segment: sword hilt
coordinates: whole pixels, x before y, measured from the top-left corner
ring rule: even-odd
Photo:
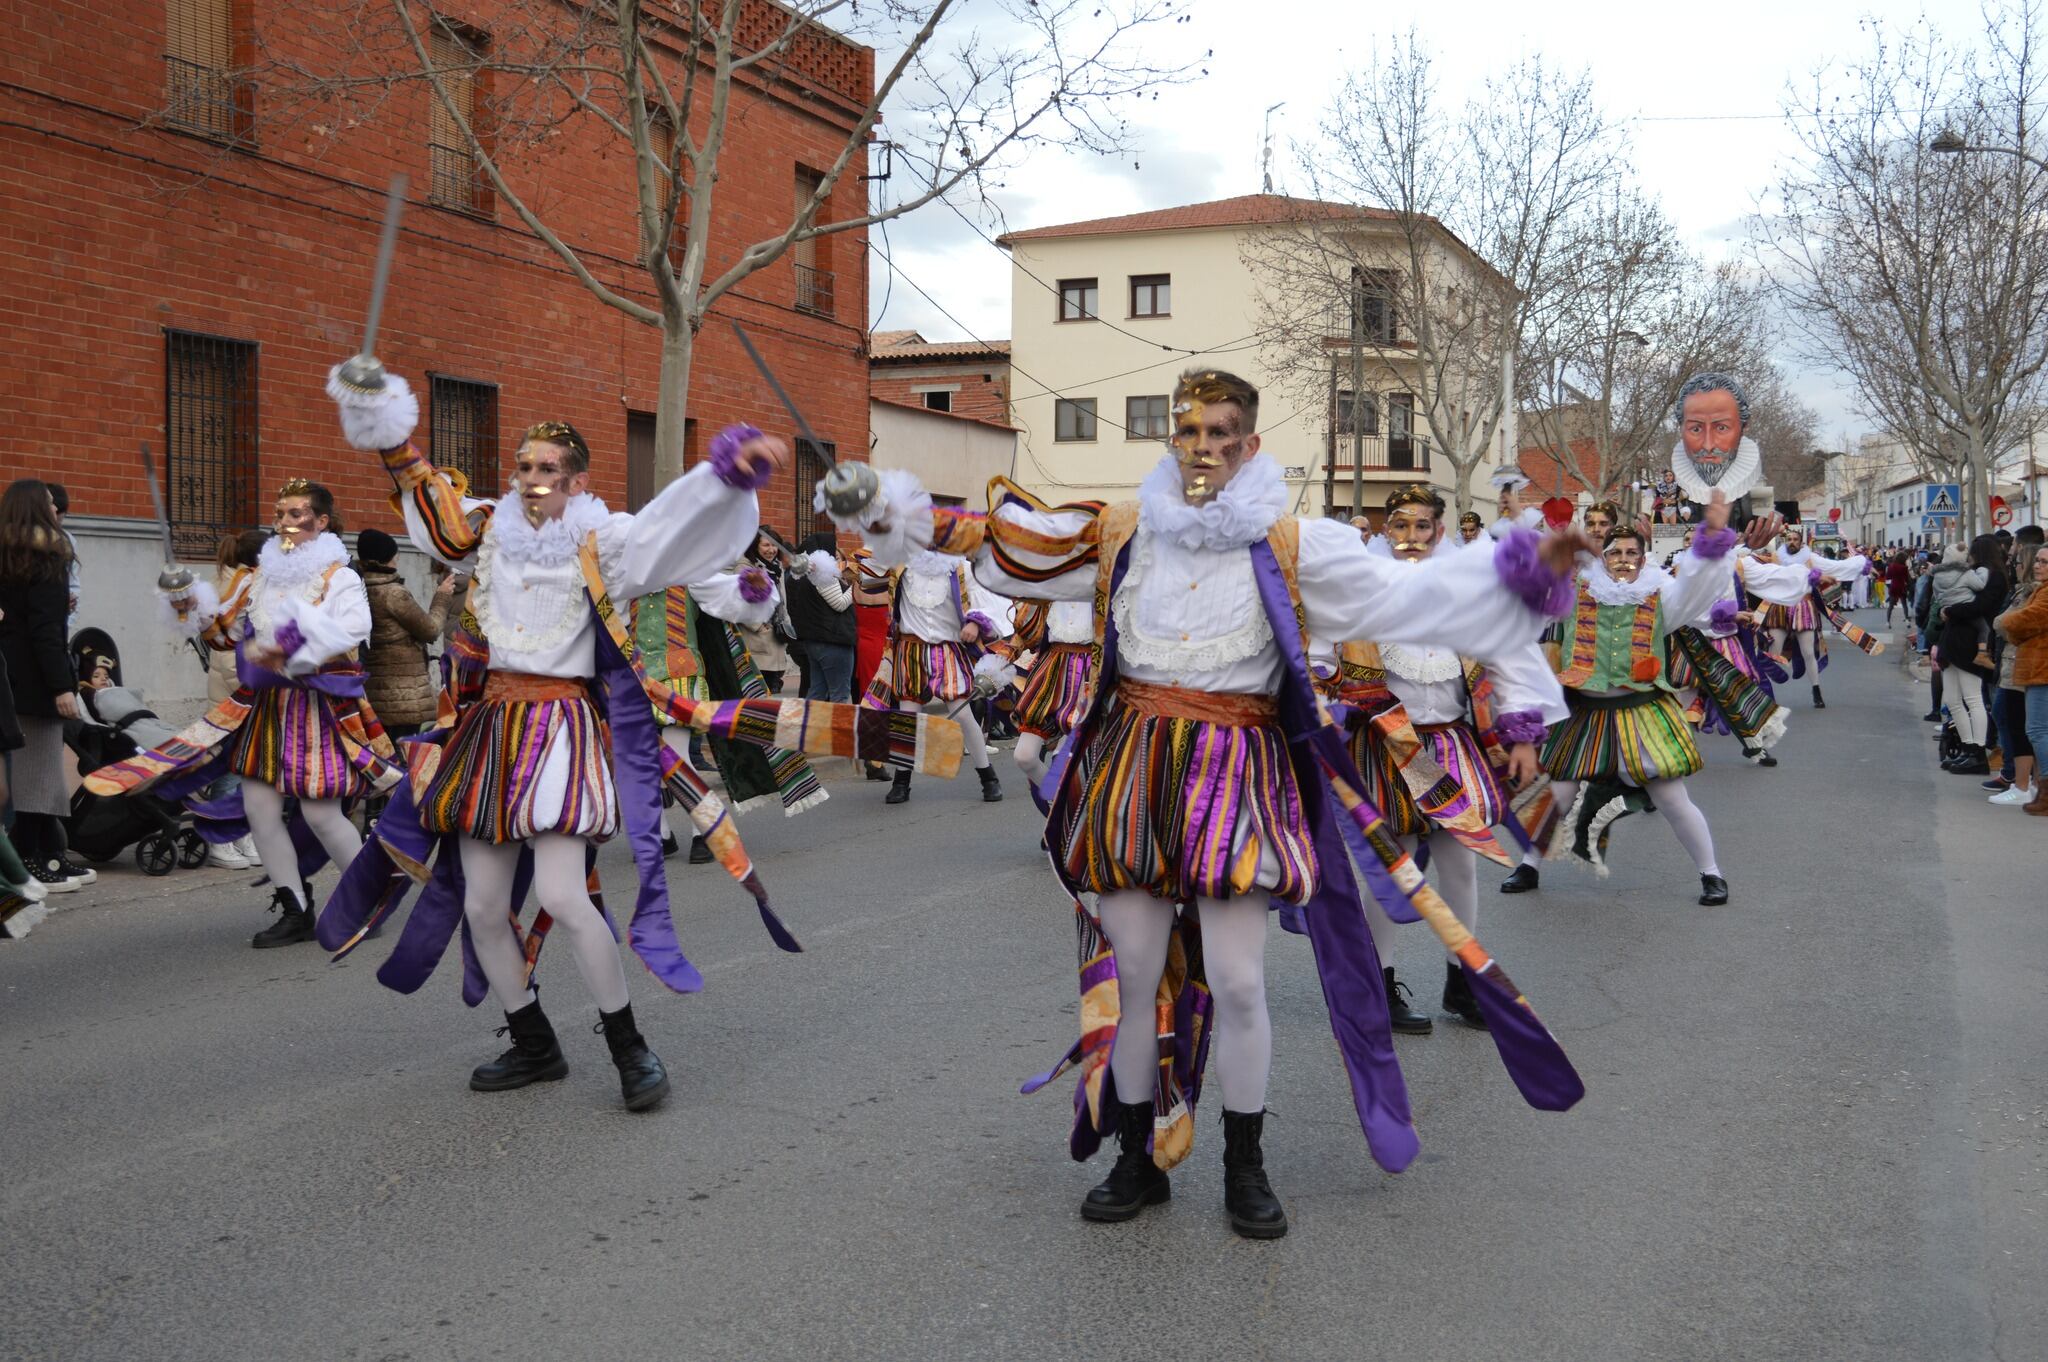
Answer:
[[[870,466],[863,463],[842,462],[834,465],[818,485],[824,496],[827,510],[836,521],[854,520],[865,512],[880,494],[879,477]]]
[[[370,354],[360,353],[343,362],[336,373],[337,380],[343,385],[359,393],[370,394],[381,392],[385,387],[385,370],[380,361]]]

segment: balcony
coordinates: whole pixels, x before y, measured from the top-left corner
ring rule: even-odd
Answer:
[[[1354,344],[1385,350],[1412,350],[1414,340],[1401,324],[1402,319],[1394,300],[1377,295],[1359,295],[1348,304],[1332,304],[1324,310],[1320,331],[1326,348],[1347,348]]]
[[[1429,440],[1425,437],[1369,434],[1361,438],[1344,435],[1333,436],[1327,447],[1325,467],[1328,474],[1348,478],[1356,471],[1372,476],[1387,474],[1427,474],[1431,467]]]
[[[222,143],[235,143],[247,137],[248,121],[243,105],[247,84],[231,72],[165,54],[165,105],[163,119],[168,126]]]
[[[817,316],[829,318],[834,316],[835,275],[831,272],[799,263],[794,266],[796,286],[796,306],[798,310]]]

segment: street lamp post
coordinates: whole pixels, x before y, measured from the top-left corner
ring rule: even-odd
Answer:
[[[1928,150],[1940,154],[1989,153],[2015,156],[2044,171],[2048,171],[2048,163],[2019,148],[1971,144],[1964,141],[1961,135],[1952,129],[1945,129],[1928,144]]]

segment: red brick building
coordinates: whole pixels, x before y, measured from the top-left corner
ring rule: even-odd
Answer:
[[[928,342],[915,330],[879,331],[871,338],[870,391],[874,398],[1010,427],[1010,349],[1008,341]]]
[[[182,555],[208,556],[220,530],[266,519],[272,490],[290,475],[312,476],[333,486],[350,528],[397,526],[376,461],[343,447],[323,384],[328,366],[358,348],[386,181],[402,169],[412,182],[377,353],[422,393],[421,444],[439,461],[465,467],[480,490],[502,487],[520,431],[539,418],[566,418],[585,432],[595,455],[594,491],[619,507],[650,494],[660,334],[599,302],[484,184],[425,84],[396,85],[358,122],[292,97],[280,58],[317,71],[338,65],[337,8],[269,0],[8,0],[8,75],[0,83],[0,163],[11,189],[0,207],[0,310],[9,354],[0,389],[12,426],[9,472],[63,480],[85,519],[149,515],[135,449],[149,440],[167,485]],[[729,265],[745,245],[779,231],[834,157],[873,90],[872,50],[816,29],[785,58],[736,79],[707,278]],[[745,324],[823,439],[857,458],[868,448],[865,237],[855,230],[792,252],[727,293],[718,311]],[[544,156],[502,148],[506,178],[610,289],[653,307],[654,288],[638,262],[629,145],[586,115],[566,122]],[[686,418],[692,458],[724,423],[744,418],[791,437],[789,421],[721,321],[700,332]],[[511,0],[453,0],[431,41],[489,47],[495,22],[512,31]],[[764,515],[786,531],[808,525],[808,467],[763,491]],[[855,158],[821,221],[865,212],[864,158]],[[487,71],[462,93],[482,133],[506,79]],[[764,36],[783,16],[764,2],[743,27]],[[657,61],[678,77],[685,54],[657,44]]]

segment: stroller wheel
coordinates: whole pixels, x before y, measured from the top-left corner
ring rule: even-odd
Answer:
[[[167,875],[177,866],[179,855],[178,843],[173,835],[155,831],[136,844],[135,855],[138,866],[144,874],[155,877]]]
[[[178,861],[179,866],[186,869],[196,869],[206,862],[209,849],[207,844],[196,831],[186,830],[180,835]]]

